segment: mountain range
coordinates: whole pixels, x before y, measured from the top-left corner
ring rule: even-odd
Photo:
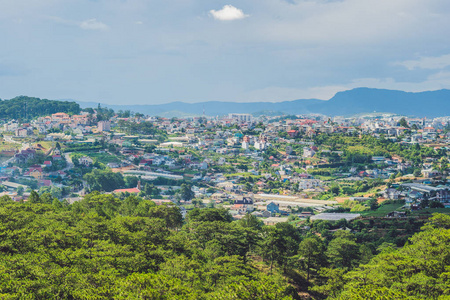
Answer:
[[[450,115],[450,90],[446,89],[413,93],[403,91],[367,88],[357,88],[336,93],[330,100],[308,99],[278,102],[227,102],[211,101],[195,103],[174,102],[152,105],[118,105],[100,104],[104,106],[116,110],[128,110],[154,116],[173,117],[202,116],[204,110],[207,116],[221,116],[230,113],[248,113],[256,115],[284,114],[304,114],[315,113],[333,116],[350,116],[363,113],[386,112],[408,116],[425,117],[437,117]],[[96,107],[99,103],[75,101],[83,108],[90,107]]]

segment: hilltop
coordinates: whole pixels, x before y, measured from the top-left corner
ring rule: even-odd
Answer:
[[[8,100],[0,100],[0,118],[5,119],[32,119],[36,117],[45,116],[60,112],[71,114],[78,114],[80,111],[80,105],[72,101],[62,101],[43,99],[33,97],[19,96]]]

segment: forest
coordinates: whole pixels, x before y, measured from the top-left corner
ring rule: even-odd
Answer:
[[[7,100],[0,100],[0,118],[9,120],[13,119],[30,120],[37,117],[50,115],[55,113],[62,112],[72,115],[80,113],[80,105],[74,102],[50,100],[24,96],[20,96]]]
[[[323,221],[307,222],[300,229],[288,223],[266,226],[250,214],[235,222],[227,210],[218,208],[192,209],[184,220],[179,209],[173,205],[157,205],[152,201],[133,196],[121,199],[109,194],[92,193],[72,204],[52,198],[50,194],[38,194],[34,192],[26,203],[13,202],[6,196],[0,198],[0,299],[7,299],[401,299],[449,299],[450,289],[450,216],[437,214],[422,222],[406,221],[404,230],[394,223],[388,231],[376,236],[383,224],[358,220],[349,224],[344,220],[334,223]]]

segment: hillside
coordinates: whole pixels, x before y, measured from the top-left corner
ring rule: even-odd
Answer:
[[[20,96],[9,100],[0,100],[0,118],[5,119],[32,119],[36,117],[45,116],[59,112],[64,112],[70,114],[78,114],[80,111],[80,105],[74,102],[50,100],[24,96]]]

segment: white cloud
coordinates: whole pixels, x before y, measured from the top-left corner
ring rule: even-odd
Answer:
[[[80,23],[80,28],[84,29],[85,30],[96,30],[103,31],[108,29],[109,27],[105,24],[99,21],[98,22],[95,18],[93,19],[86,20]]]
[[[210,15],[215,19],[223,21],[228,21],[242,19],[247,17],[250,16],[245,14],[242,10],[235,7],[231,5],[226,5],[220,10],[210,10]]]
[[[415,60],[411,60],[400,62],[395,63],[395,65],[400,65],[405,67],[409,70],[420,69],[443,69],[448,66],[450,66],[450,54],[440,56],[436,57],[422,57],[419,59]]]

